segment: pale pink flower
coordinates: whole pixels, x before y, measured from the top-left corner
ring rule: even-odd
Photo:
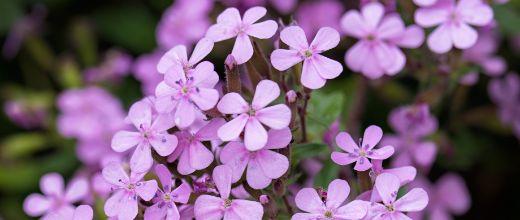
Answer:
[[[144,54],[138,57],[135,61],[132,67],[132,71],[134,76],[137,80],[141,82],[141,90],[144,95],[154,95],[156,86],[162,81],[164,77],[157,71],[157,65],[162,56],[163,56],[164,52],[160,50],[158,50],[148,54]]]
[[[225,120],[221,118],[214,118],[198,130],[194,132],[188,129],[177,132],[176,134],[179,139],[179,143],[176,150],[168,157],[168,162],[172,162],[178,159],[177,169],[180,174],[187,175],[192,173],[197,170],[201,170],[206,168],[214,161],[214,154],[201,142],[206,141],[218,140],[217,131],[225,122]]]
[[[42,219],[52,219],[52,216],[73,216],[75,207],[74,208],[73,203],[80,201],[88,194],[89,185],[87,179],[81,178],[73,179],[65,190],[64,181],[61,175],[57,173],[50,173],[41,177],[40,182],[40,188],[44,195],[37,193],[30,194],[25,200],[23,206],[24,211],[30,216],[35,217],[43,215]]]
[[[467,49],[471,47],[477,42],[478,34],[476,30],[469,25],[480,26],[484,26],[493,21],[493,12],[490,6],[485,3],[481,0],[459,0],[456,4],[455,0],[439,0],[431,6],[419,8],[415,13],[415,20],[417,24],[426,28],[438,26],[428,37],[427,44],[432,51],[438,53],[445,53],[451,50],[453,46],[459,49]]]
[[[178,141],[175,135],[168,134],[167,130],[172,127],[171,120],[167,117],[160,115],[153,117],[152,108],[151,104],[145,100],[139,101],[132,105],[129,111],[128,118],[133,124],[138,131],[120,131],[116,133],[112,139],[111,145],[113,150],[117,152],[124,152],[131,148],[137,146],[130,160],[130,165],[135,172],[144,172],[150,169],[153,163],[153,159],[151,153],[151,147],[161,156],[167,156],[173,152],[177,145]]]
[[[267,107],[266,106],[280,96],[280,89],[275,82],[268,80],[263,80],[258,83],[251,106],[237,93],[229,93],[223,96],[217,106],[218,110],[224,114],[238,114],[235,118],[223,125],[218,131],[218,136],[224,141],[231,141],[237,139],[244,130],[244,142],[247,149],[251,151],[259,150],[266,145],[268,137],[267,132],[263,124],[273,129],[282,129],[289,125],[291,117],[291,110],[284,104],[280,104]]]
[[[241,19],[239,11],[235,8],[229,8],[222,12],[217,18],[217,23],[211,26],[205,35],[217,42],[236,37],[236,40],[231,54],[233,55],[237,63],[238,64],[242,64],[248,61],[253,56],[253,47],[250,36],[261,39],[268,39],[274,35],[278,27],[277,23],[273,20],[269,20],[258,23],[255,23],[266,14],[267,10],[263,7],[254,7],[247,10]]]
[[[219,80],[218,74],[214,70],[214,65],[206,60],[196,66],[190,75],[186,75],[180,65],[174,65],[166,72],[164,81],[159,84],[156,89],[156,95],[157,97],[155,106],[159,113],[169,113],[173,114],[174,120],[177,127],[181,128],[185,128],[193,124],[196,119],[201,117],[203,111],[212,109],[218,103],[219,94],[215,87]]]
[[[289,161],[287,157],[275,151],[275,150],[284,148],[289,144],[292,139],[290,128],[286,128],[279,130],[271,129],[268,133],[268,141],[264,148],[256,151],[250,151],[240,142],[230,142],[221,150],[220,159],[223,164],[229,165],[233,172],[232,182],[236,182],[240,180],[247,167],[246,178],[248,185],[255,189],[261,189],[266,188],[270,184],[272,180],[280,177],[289,169]]]
[[[413,0],[413,2],[417,5],[422,7],[429,6],[433,5],[434,4],[438,1],[440,0]]]
[[[406,61],[406,57],[399,47],[408,48],[416,48],[420,46],[424,40],[424,32],[420,27],[413,25],[406,27],[398,13],[392,13],[385,16],[385,10],[383,5],[377,2],[372,2],[362,7],[361,11],[350,10],[342,18],[341,25],[344,32],[348,35],[360,39],[357,43],[346,52],[345,61],[348,67],[354,71],[360,72],[370,79],[377,79],[384,75],[394,75],[400,72],[404,68]]]
[[[320,28],[325,27],[330,27],[339,30],[340,19],[345,9],[342,3],[336,0],[322,0],[320,1],[306,1],[301,3],[298,8],[294,15],[298,25],[305,31],[307,38],[311,38],[318,32]],[[328,16],[309,16],[315,14],[325,14]]]
[[[134,219],[138,213],[138,196],[145,201],[150,201],[154,196],[158,188],[156,180],[141,181],[146,173],[137,173],[133,171],[130,172],[130,178],[121,164],[116,162],[112,162],[105,167],[102,172],[104,179],[108,182],[113,185],[113,190],[115,190],[111,197],[106,200],[104,207],[105,214],[109,217],[116,217],[119,219]]]
[[[274,68],[281,71],[284,71],[293,66],[303,61],[302,73],[301,78],[301,83],[306,87],[312,89],[317,89],[323,87],[327,79],[332,79],[338,77],[343,70],[342,65],[336,61],[321,55],[322,52],[329,50],[337,46],[340,40],[339,34],[334,28],[325,27],[320,29],[313,40],[310,45],[309,45],[303,29],[297,26],[290,26],[281,31],[280,37],[281,41],[288,45],[290,49],[276,49],[271,55],[271,62]]]
[[[297,194],[295,198],[296,206],[303,211],[304,211],[309,213],[297,213],[292,216],[291,220],[327,219],[340,220],[362,219],[367,213],[368,208],[371,204],[368,202],[359,200],[355,200],[347,204],[343,205],[350,192],[349,184],[345,180],[335,179],[329,185],[326,194],[326,198],[322,198],[314,188],[302,188]]]
[[[186,75],[203,59],[213,50],[214,43],[211,39],[207,38],[201,38],[197,43],[195,47],[192,52],[191,56],[188,58],[186,46],[182,45],[175,46],[164,54],[161,58],[157,64],[157,71],[163,74],[167,72],[173,65],[178,66],[185,71]]]
[[[88,205],[80,205],[71,212],[63,212],[53,213],[41,219],[44,220],[92,220],[93,218],[93,209]]]
[[[391,145],[376,149],[373,148],[379,143],[383,135],[383,133],[380,127],[373,125],[367,128],[364,133],[363,138],[359,140],[359,145],[355,142],[349,134],[345,132],[340,132],[336,137],[336,144],[347,153],[339,152],[333,152],[331,155],[331,159],[336,163],[340,165],[347,165],[356,162],[354,169],[357,171],[365,171],[371,168],[372,164],[368,159],[383,160],[388,158],[394,153],[394,149]]]
[[[390,220],[398,219],[401,220],[411,219],[402,212],[417,212],[423,210],[427,205],[429,200],[427,192],[421,188],[415,188],[406,193],[405,195],[398,199],[397,198],[400,183],[399,178],[392,174],[384,173],[378,176],[375,183],[374,189],[378,194],[382,201],[382,203],[372,203],[372,206],[370,210],[370,214],[373,219]]]
[[[216,219],[214,220],[222,219],[227,220],[242,219],[261,220],[263,215],[263,207],[259,202],[239,199],[231,199],[230,195],[232,179],[232,170],[226,165],[221,165],[214,168],[213,173],[213,179],[220,195],[219,197],[208,195],[202,195],[197,198],[194,206],[194,210],[196,219]]]

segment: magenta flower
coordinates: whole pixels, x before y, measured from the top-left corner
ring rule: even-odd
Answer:
[[[414,219],[423,219],[425,215],[429,216],[429,219],[447,220],[452,219],[451,215],[461,215],[467,212],[471,205],[471,198],[465,183],[463,179],[459,175],[452,173],[448,173],[439,178],[434,186],[427,179],[418,179],[411,184],[415,187],[420,187],[425,189],[430,196],[429,203],[425,210],[421,212],[410,213],[410,217]]]
[[[116,217],[119,219],[134,219],[138,213],[138,196],[145,201],[150,201],[154,196],[158,188],[155,180],[142,181],[142,179],[146,173],[137,173],[133,171],[130,172],[130,178],[127,174],[120,163],[112,162],[105,167],[102,172],[104,179],[108,182],[113,185],[115,191],[110,198],[107,199],[104,205],[105,214],[109,217]]]
[[[269,20],[259,23],[255,23],[266,14],[267,10],[262,7],[254,7],[247,10],[242,19],[239,12],[236,8],[229,8],[222,12],[217,18],[217,23],[211,26],[205,35],[217,42],[236,37],[236,40],[231,54],[232,54],[238,64],[242,64],[248,61],[253,56],[253,47],[250,36],[261,39],[268,39],[274,35],[278,27],[277,23],[273,20]]]
[[[370,79],[375,79],[379,78],[385,74],[390,75],[394,75],[400,72],[404,68],[406,61],[406,57],[399,47],[408,48],[416,48],[420,46],[424,40],[424,33],[422,29],[415,25],[406,27],[399,14],[393,13],[385,15],[385,10],[383,5],[377,2],[374,2],[364,5],[360,12],[353,10],[347,12],[342,18],[341,25],[344,32],[348,35],[360,39],[355,45],[346,52],[345,61],[348,67],[354,71],[360,72]]]
[[[445,53],[451,50],[453,46],[459,49],[467,49],[473,46],[476,42],[479,34],[469,25],[480,26],[484,26],[490,23],[493,19],[493,12],[490,6],[485,3],[481,0],[460,0],[455,3],[455,0],[439,0],[431,6],[418,9],[415,13],[415,19],[416,23],[423,27],[427,28],[431,27],[438,26],[428,37],[427,44],[432,51],[438,53]]]
[[[41,177],[40,182],[40,188],[44,195],[36,193],[30,194],[25,200],[23,206],[24,212],[33,217],[43,216],[42,219],[52,219],[52,216],[58,215],[61,216],[73,216],[74,208],[73,203],[80,201],[85,198],[88,193],[89,188],[87,180],[82,178],[73,179],[64,191],[64,181],[61,175],[57,173],[50,173]]]
[[[160,50],[159,50],[152,53],[139,56],[134,63],[132,69],[135,78],[141,82],[141,90],[144,95],[154,95],[156,86],[162,81],[164,77],[157,71],[157,65],[164,53]]]
[[[291,117],[291,110],[284,104],[280,104],[268,107],[266,106],[280,96],[280,90],[278,86],[275,82],[268,80],[262,80],[257,85],[251,106],[237,93],[229,93],[223,96],[217,106],[218,110],[224,114],[239,114],[235,118],[224,125],[218,130],[218,136],[224,141],[231,141],[237,139],[244,130],[244,142],[247,149],[251,151],[259,150],[265,146],[268,138],[266,130],[262,124],[274,129],[282,129],[289,125]]]
[[[188,183],[183,183],[173,190],[175,183],[172,175],[169,171],[167,167],[162,164],[160,164],[155,167],[155,172],[161,183],[164,189],[159,189],[154,199],[152,200],[155,204],[147,208],[144,215],[144,219],[171,219],[176,220],[180,219],[180,215],[179,210],[176,203],[186,204],[188,202],[191,192],[191,188]]]
[[[239,199],[229,199],[230,195],[232,179],[232,170],[226,165],[221,165],[214,168],[213,173],[213,179],[220,195],[219,197],[208,195],[200,195],[195,202],[194,209],[196,219],[223,219],[225,220],[242,219],[261,220],[263,215],[263,207],[259,202]]]
[[[374,188],[382,200],[382,203],[373,203],[370,212],[373,219],[389,220],[398,219],[411,219],[402,212],[415,212],[423,210],[428,205],[428,194],[421,188],[415,188],[411,190],[399,199],[397,199],[397,196],[400,185],[400,181],[394,174],[384,173],[377,177]]]
[[[132,105],[129,111],[128,118],[134,125],[138,132],[124,131],[120,131],[116,133],[112,139],[112,149],[117,152],[123,152],[135,146],[137,146],[131,158],[130,163],[131,168],[136,172],[145,172],[149,170],[154,162],[151,153],[151,147],[161,156],[167,156],[173,152],[177,145],[178,141],[175,135],[168,134],[167,130],[170,128],[172,123],[164,117],[158,116],[154,118],[152,114],[152,105],[143,100]]]
[[[317,89],[323,87],[327,79],[332,79],[338,77],[343,70],[343,68],[340,63],[336,61],[321,55],[322,52],[329,50],[337,46],[340,40],[339,34],[334,28],[325,27],[320,29],[313,40],[310,45],[309,45],[303,29],[297,26],[290,26],[281,31],[280,37],[281,41],[288,45],[291,49],[276,49],[271,55],[271,62],[274,68],[281,71],[284,71],[293,66],[303,61],[303,65],[301,79],[301,83],[306,87],[312,89]]]
[[[495,79],[489,83],[488,88],[489,95],[493,102],[497,105],[498,109],[498,115],[502,122],[506,125],[510,125],[516,137],[520,139],[520,78],[516,73],[511,73],[500,79]]]
[[[371,204],[368,202],[359,200],[355,200],[344,205],[343,204],[347,198],[350,192],[349,184],[344,180],[339,179],[335,179],[328,185],[328,192],[320,196],[316,190],[312,188],[302,188],[297,194],[295,198],[296,206],[300,209],[309,213],[297,213],[292,216],[291,220],[327,219],[340,220],[362,219],[367,213],[368,208]]]
[[[336,163],[340,165],[347,165],[356,162],[354,169],[357,171],[365,171],[371,168],[373,164],[367,159],[383,160],[389,158],[394,152],[394,148],[391,146],[386,146],[378,149],[374,149],[381,139],[383,135],[381,128],[372,124],[365,131],[363,137],[359,142],[359,145],[355,142],[349,134],[345,132],[340,132],[336,137],[336,144],[347,153],[339,152],[333,152],[331,155],[331,159]]]
[[[213,64],[207,61],[197,65],[191,74],[187,76],[179,65],[172,66],[165,75],[164,81],[159,84],[156,89],[156,93],[157,99],[155,105],[156,109],[161,113],[172,113],[177,127],[181,128],[185,128],[191,125],[202,111],[208,110],[214,107],[218,102],[219,94],[215,87],[219,80],[218,74],[214,70]]]
[[[341,2],[334,0],[323,0],[321,1],[308,1],[301,3],[297,10],[295,14],[295,18],[298,24],[306,33],[307,39],[311,38],[316,35],[320,28],[325,27],[330,27],[339,30],[340,19],[343,12],[344,8]],[[328,16],[308,16],[314,14],[325,14]]]
[[[188,58],[186,46],[182,45],[175,46],[164,54],[159,61],[157,65],[157,72],[165,74],[173,65],[178,66],[183,69],[186,74],[189,74],[194,67],[212,51],[214,43],[211,39],[207,38],[201,38],[196,45],[192,53],[190,58]]]
[[[176,150],[168,157],[168,162],[172,162],[178,159],[177,169],[180,174],[187,175],[192,173],[197,170],[201,170],[206,168],[213,162],[214,158],[213,153],[201,142],[216,140],[218,140],[217,131],[225,122],[225,120],[221,118],[214,118],[205,125],[193,133],[191,131],[187,130],[180,131],[176,133],[179,139],[179,143]]]
[[[287,157],[275,151],[278,149],[284,148],[289,144],[292,139],[290,128],[285,128],[280,130],[271,129],[268,133],[268,141],[264,148],[256,151],[250,151],[240,142],[229,142],[222,150],[220,154],[220,159],[222,163],[229,166],[233,172],[232,182],[238,182],[247,168],[246,178],[248,185],[255,189],[261,189],[266,188],[270,184],[272,180],[280,177],[289,169],[289,161]]]

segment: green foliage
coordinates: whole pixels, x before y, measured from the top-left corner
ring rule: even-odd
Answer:
[[[307,117],[308,121],[307,125],[309,140],[312,141],[318,141],[322,139],[323,134],[328,128],[340,115],[342,111],[344,104],[344,97],[341,91],[336,91],[328,93],[321,90],[315,90],[311,95],[311,97],[308,108]]]
[[[317,186],[324,188],[327,188],[330,182],[335,179],[338,178],[338,173],[340,169],[340,166],[339,166],[333,162],[329,157],[323,164],[323,166],[319,173],[315,176],[314,185]]]
[[[303,143],[305,144],[300,144],[294,145],[292,149],[291,160],[293,166],[294,166],[298,164],[304,159],[322,156],[328,156],[329,153],[330,155],[330,151],[327,145],[322,143]]]

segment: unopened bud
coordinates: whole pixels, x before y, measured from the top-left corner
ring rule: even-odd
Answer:
[[[259,198],[260,203],[263,205],[267,204],[268,202],[269,204],[269,198],[268,196],[263,194],[263,196],[262,194]]]
[[[285,97],[287,102],[288,103],[292,103],[296,102],[297,96],[296,92],[293,90],[291,90],[287,92]]]
[[[236,68],[237,64],[237,63],[233,55],[229,54],[226,58],[225,61],[225,65],[226,71],[232,71]]]

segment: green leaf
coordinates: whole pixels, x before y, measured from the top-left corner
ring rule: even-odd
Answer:
[[[317,186],[324,188],[327,188],[328,184],[333,180],[337,178],[340,167],[336,164],[329,158],[324,162],[324,163],[322,168],[315,178],[314,185]]]
[[[294,166],[300,163],[301,160],[308,158],[316,157],[317,156],[330,154],[330,151],[327,145],[323,143],[303,143],[305,144],[300,144],[294,145],[292,149],[291,160]]]
[[[518,33],[520,33],[520,20],[520,14],[513,8],[508,5],[510,4],[505,4],[507,5],[495,5],[494,8],[494,14],[496,19],[500,25],[501,31],[505,33],[510,35],[514,35]]]
[[[8,31],[13,24],[22,14],[22,10],[20,5],[18,1],[0,1],[0,34],[2,35],[8,32]]]
[[[40,133],[20,133],[8,137],[2,141],[1,146],[1,157],[7,159],[14,159],[22,157],[43,149],[47,146],[47,139],[44,134]]]
[[[307,115],[308,123],[307,122],[308,134],[309,140],[314,141],[318,141],[322,139],[323,134],[328,128],[340,115],[342,111],[344,104],[344,97],[341,91],[336,91],[328,93],[321,90],[315,90],[311,95],[307,111]]]

